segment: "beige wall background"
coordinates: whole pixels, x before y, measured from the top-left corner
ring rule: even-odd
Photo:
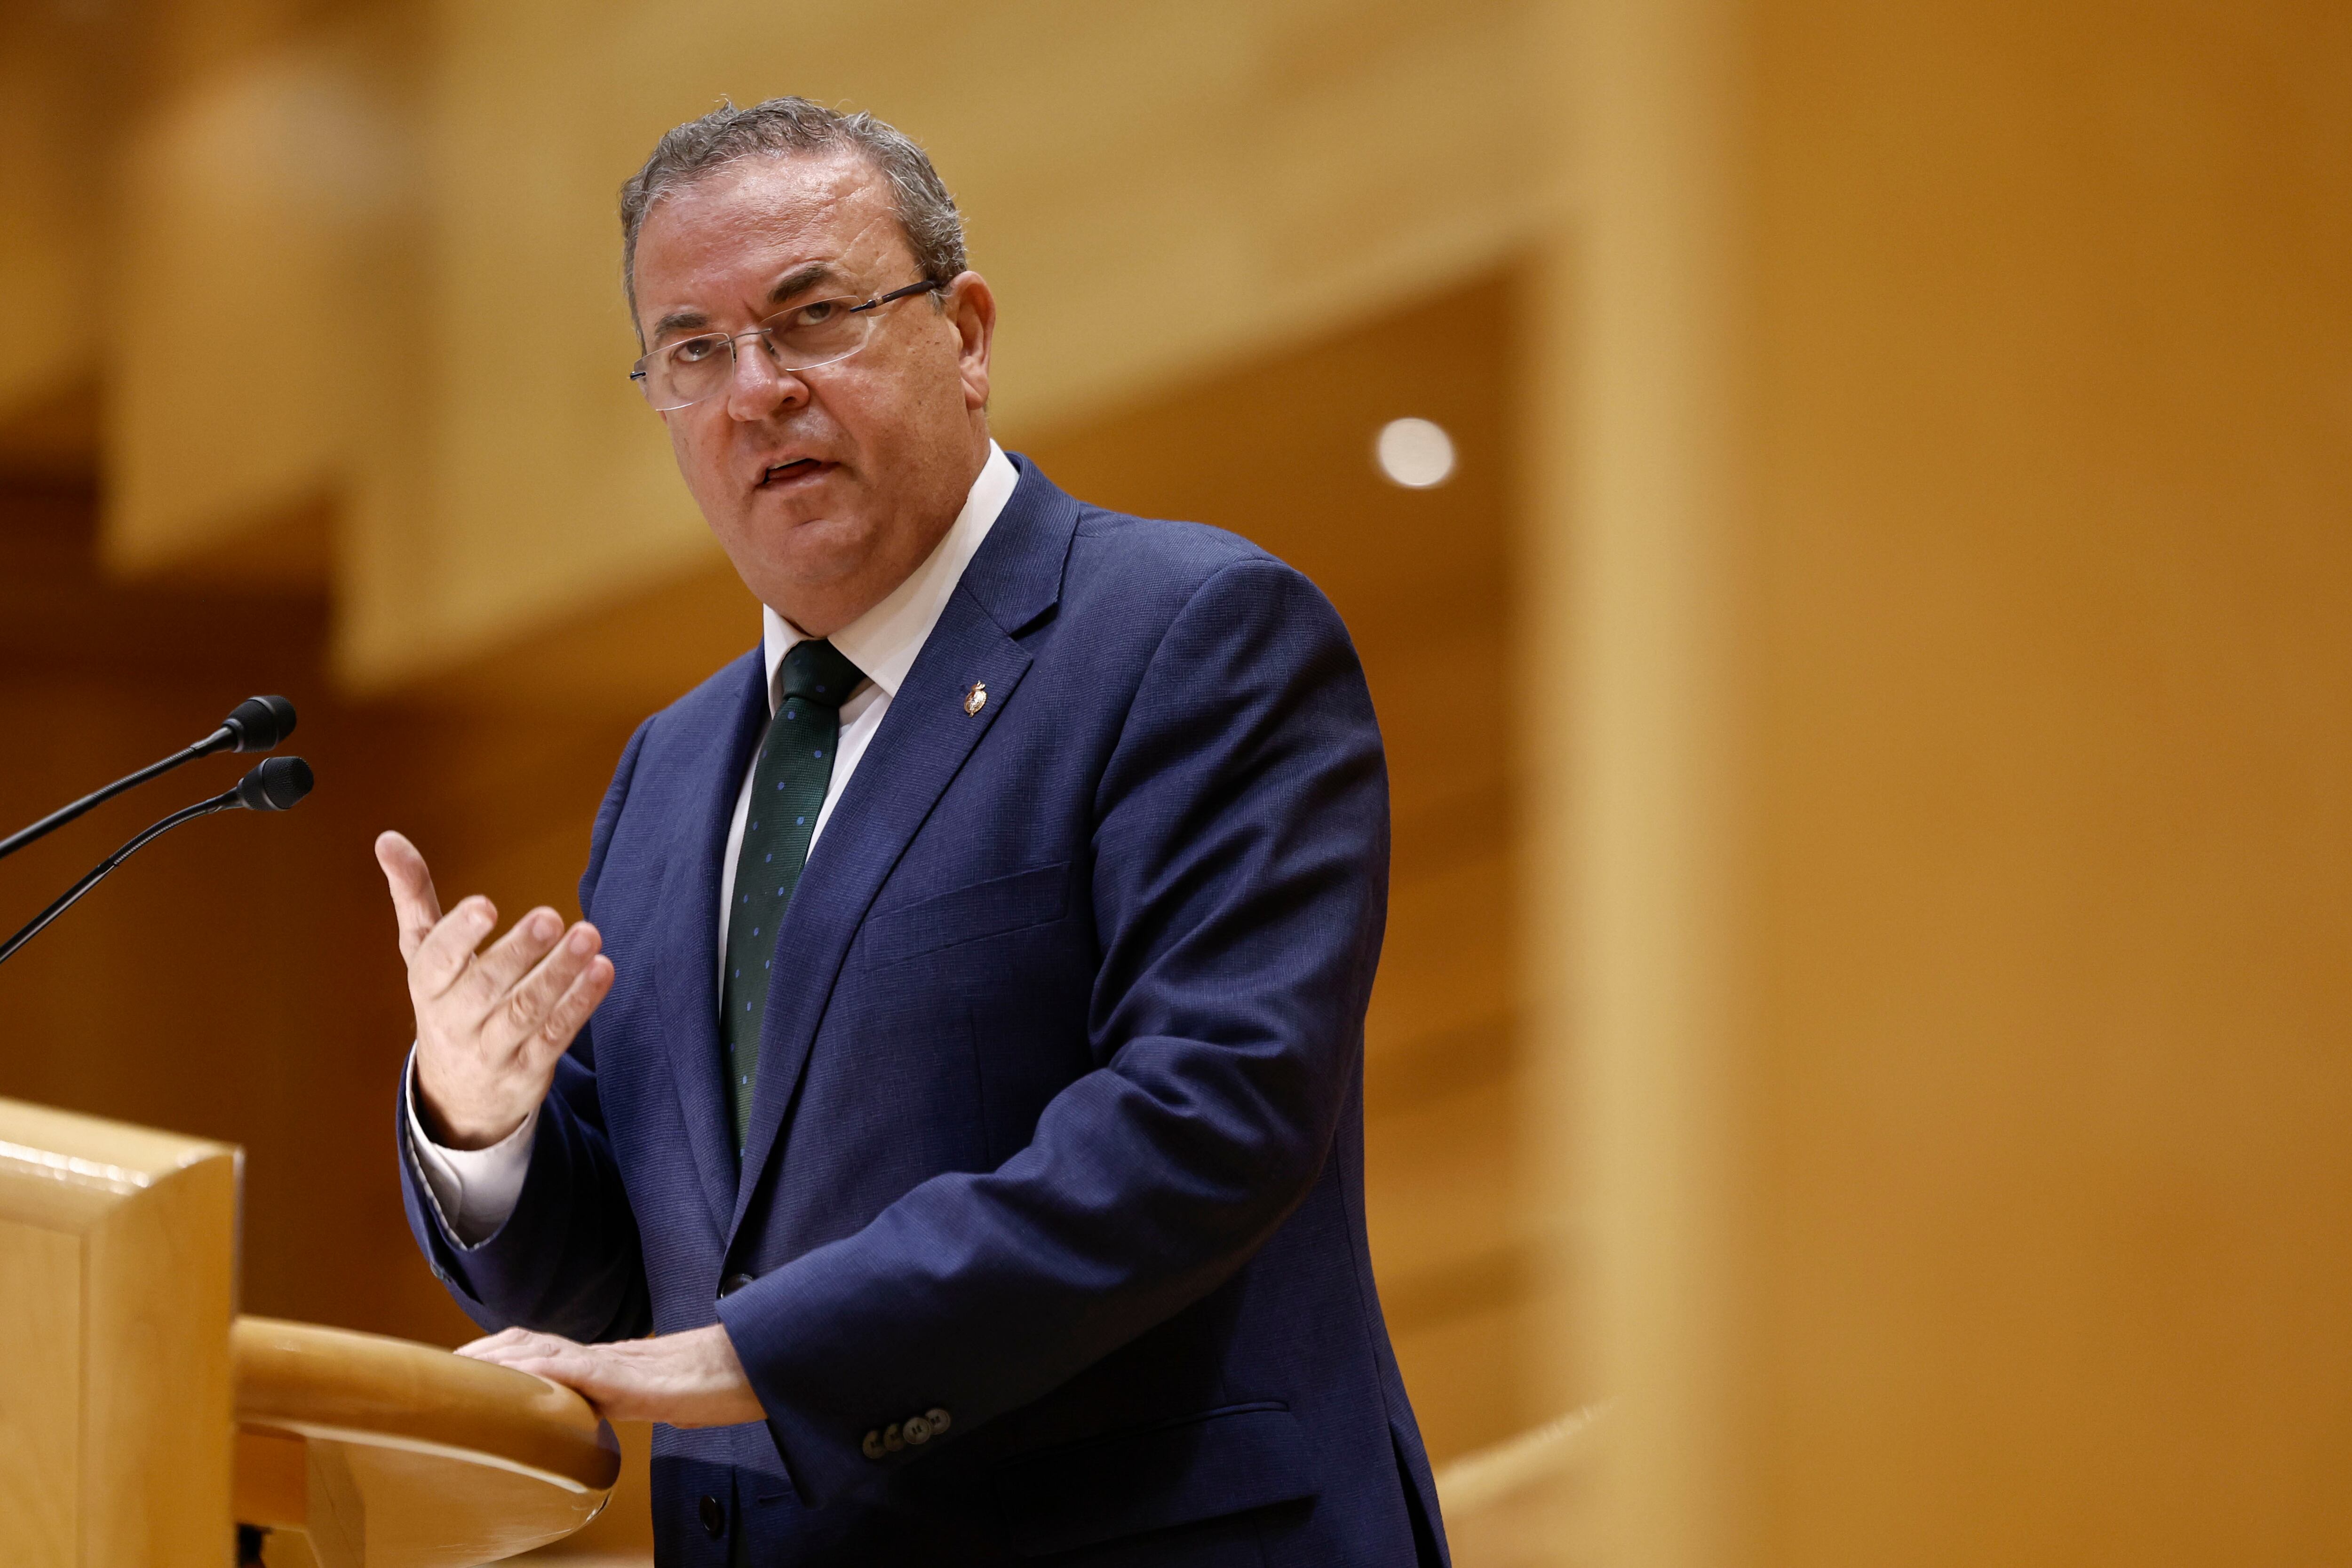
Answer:
[[[932,147],[1005,305],[1000,432],[1093,499],[1235,527],[1323,581],[1362,645],[1398,774],[1396,910],[1368,1060],[1371,1214],[1384,1298],[1432,1447],[1448,1462],[1463,1563],[2320,1563],[2352,1553],[2352,14],[2320,3],[1846,4],[1846,0],[1300,0],[877,5],[814,16],[740,1],[30,0],[0,15],[0,800],[10,824],[194,734],[250,689],[294,694],[322,788],[296,818],[159,845],[0,974],[0,1090],[247,1145],[247,1305],[448,1341],[464,1333],[399,1235],[383,1124],[402,1024],[365,837],[396,821],[512,911],[567,893],[602,777],[631,721],[752,640],[752,619],[620,377],[635,350],[614,289],[614,189],[661,129],[715,100],[792,90],[876,110]],[[1465,458],[1449,486],[1407,494],[1370,470],[1370,433],[1399,413],[1446,423]],[[142,805],[7,864],[6,899],[26,912],[138,821]]]

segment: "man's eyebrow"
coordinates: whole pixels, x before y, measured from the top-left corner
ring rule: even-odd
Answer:
[[[831,262],[816,261],[801,266],[784,275],[769,291],[766,303],[777,306],[816,285],[836,278],[839,275]],[[675,331],[701,329],[709,324],[709,317],[702,311],[689,308],[667,312],[655,323],[651,338],[657,342]]]
[[[767,298],[769,304],[782,304],[793,297],[820,283],[833,279],[838,276],[830,261],[817,261],[803,265],[784,275],[771,289]]]

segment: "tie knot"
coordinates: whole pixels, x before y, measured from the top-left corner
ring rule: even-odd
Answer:
[[[838,708],[864,677],[863,673],[826,640],[810,639],[795,643],[787,653],[782,664],[780,697],[799,699],[818,706]]]

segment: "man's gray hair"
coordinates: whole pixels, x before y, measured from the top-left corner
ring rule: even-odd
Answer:
[[[967,268],[961,214],[924,151],[903,132],[866,113],[844,114],[799,97],[787,95],[740,109],[722,99],[719,107],[664,134],[642,168],[622,186],[620,207],[624,234],[622,266],[625,291],[634,315],[634,261],[639,234],[647,214],[659,200],[734,163],[757,156],[820,154],[849,150],[865,158],[887,181],[898,217],[923,278],[945,284]]]

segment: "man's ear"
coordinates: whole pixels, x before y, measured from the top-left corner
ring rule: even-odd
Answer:
[[[992,292],[983,277],[975,271],[966,270],[951,281],[942,298],[944,311],[958,333],[960,372],[968,410],[985,410],[989,401],[991,356],[996,311]]]

